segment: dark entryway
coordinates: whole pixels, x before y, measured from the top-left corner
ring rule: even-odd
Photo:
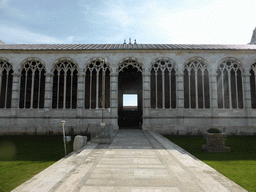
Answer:
[[[119,72],[118,81],[118,122],[119,128],[124,128],[141,129],[142,121],[142,73],[135,67],[131,65],[128,66],[121,71]]]

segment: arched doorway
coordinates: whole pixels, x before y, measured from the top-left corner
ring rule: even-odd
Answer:
[[[120,65],[118,70],[119,74],[118,79],[118,124],[120,129],[124,128],[141,129],[142,121],[142,68],[140,64],[136,61],[131,59],[128,59],[123,62]]]

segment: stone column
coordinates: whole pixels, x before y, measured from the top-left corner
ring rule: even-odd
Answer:
[[[13,78],[12,93],[12,100],[11,107],[14,108],[19,108],[19,98],[20,82],[20,77],[21,75],[16,72],[13,73]]]
[[[177,77],[177,94],[176,92],[177,96],[177,108],[184,108],[184,82],[183,73],[178,73],[176,77]]]
[[[52,108],[52,97],[53,81],[53,75],[50,73],[46,73],[45,76],[45,99],[44,106],[45,110],[48,110]]]
[[[85,82],[85,76],[82,74],[83,75],[79,74],[78,77],[77,97],[77,108],[79,109],[83,109],[84,107],[84,96],[85,84],[84,86]]]
[[[209,80],[210,86],[209,84],[210,88],[210,105],[211,109],[215,109],[218,108],[218,104],[217,91],[217,76],[215,73],[214,75],[210,75],[210,80],[209,78],[210,82]]]
[[[112,72],[110,75],[110,99],[111,115],[112,119],[113,117],[112,123],[114,127],[114,129],[118,129],[118,76],[117,72]],[[113,71],[115,70],[114,68]]]
[[[247,109],[251,108],[251,98],[250,83],[250,75],[251,74],[247,73],[243,75],[243,94],[244,108]]]
[[[149,118],[150,102],[150,74],[147,72],[145,72],[141,75],[143,75],[143,80],[142,78],[143,85],[142,83],[143,90],[143,94],[142,95],[143,99],[142,103],[143,101],[143,129],[147,129],[149,126],[149,121],[148,116]],[[145,117],[147,118],[144,118]]]

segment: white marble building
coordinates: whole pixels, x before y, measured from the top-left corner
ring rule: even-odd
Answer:
[[[0,134],[7,133],[45,133],[51,131],[55,133],[62,131],[60,121],[64,119],[67,127],[74,127],[76,133],[86,128],[88,123],[95,125],[101,123],[103,111],[104,122],[111,124],[117,129],[130,127],[176,134],[196,134],[204,131],[211,127],[218,127],[230,134],[252,134],[256,132],[256,35],[255,29],[250,45],[204,45],[158,44],[99,44],[57,44],[53,45],[47,44],[0,44]],[[123,99],[125,94],[132,94],[137,95],[137,106],[128,109],[124,106]]]

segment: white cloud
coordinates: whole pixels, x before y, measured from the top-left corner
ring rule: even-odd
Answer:
[[[121,0],[111,0],[105,2],[105,7],[104,5],[102,11],[98,13],[106,18],[110,19],[113,22],[115,22],[120,25],[120,26],[125,28],[132,25],[135,21],[135,20],[128,10],[126,10],[125,6]]]
[[[67,43],[71,41],[72,41],[73,37],[70,37],[66,40],[61,40],[45,35],[37,33],[35,33],[26,29],[23,29],[15,27],[11,27],[4,25],[0,24],[0,32],[1,40],[2,40],[7,43],[15,43],[13,44],[20,43],[39,44],[56,44]]]
[[[162,36],[166,43],[220,43],[225,44],[236,43],[240,43],[244,44],[250,41],[251,32],[253,29],[255,24],[256,13],[254,9],[256,6],[256,1],[233,1],[224,0],[220,1],[215,1],[211,4],[193,9],[188,9],[177,12],[171,12],[168,8],[160,7],[155,7],[151,17],[148,26],[152,25],[154,30],[151,31],[153,35]],[[250,33],[245,36],[244,33],[246,31]]]

